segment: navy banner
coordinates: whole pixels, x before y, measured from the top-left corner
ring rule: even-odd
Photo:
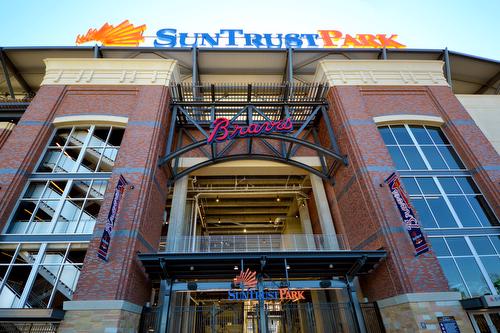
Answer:
[[[388,184],[404,223],[407,229],[416,251],[417,256],[428,251],[429,249],[428,245],[423,235],[419,224],[415,216],[414,211],[409,202],[408,197],[401,185],[401,181],[395,172],[384,181]]]
[[[115,222],[121,199],[126,185],[128,184],[121,174],[114,192],[113,200],[108,215],[105,227],[100,243],[98,251],[98,257],[104,260],[108,260],[108,251],[111,239],[113,227]]]

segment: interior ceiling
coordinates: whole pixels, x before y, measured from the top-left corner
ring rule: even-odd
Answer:
[[[135,58],[174,59],[178,61],[182,79],[192,81],[193,63],[193,49],[174,49],[139,47],[135,48],[113,47],[99,47],[98,52],[92,47],[5,47],[0,50],[13,66],[9,68],[9,75],[15,94],[22,97],[25,93],[21,79],[35,92],[39,89],[45,70],[44,58],[93,58],[97,55],[103,58],[120,58],[131,59]],[[283,49],[264,50],[260,49],[198,49],[197,65],[201,80],[206,77],[212,80],[215,75],[220,76],[229,75],[234,77],[234,82],[252,81],[257,83],[255,76],[261,76],[268,80],[272,79],[281,82],[285,76],[287,65],[287,51]],[[450,65],[453,89],[456,94],[498,94],[500,90],[500,61],[473,56],[449,50]],[[316,69],[318,61],[324,59],[381,59],[382,49],[295,49],[292,58],[294,78],[300,81],[310,82]],[[443,60],[444,50],[406,49],[387,49],[387,59]],[[0,96],[5,96],[9,91],[2,71],[0,78]]]
[[[197,196],[200,209],[198,221],[203,227],[203,234],[213,235],[234,234],[277,234],[285,232],[289,229],[301,225],[298,216],[298,205],[305,204],[310,191],[310,184],[307,177],[298,175],[288,176],[207,176],[190,177],[188,198],[193,199]]]

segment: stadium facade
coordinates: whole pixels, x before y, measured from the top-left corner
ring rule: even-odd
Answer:
[[[84,47],[0,49],[2,67],[0,119],[0,325],[7,332],[328,332],[462,332],[500,332],[500,155],[500,62],[445,50],[380,49],[227,49],[147,47]]]

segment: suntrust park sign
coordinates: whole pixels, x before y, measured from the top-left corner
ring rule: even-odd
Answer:
[[[403,48],[407,47],[396,40],[398,35],[394,34],[368,33],[357,34],[345,33],[339,30],[320,30],[304,33],[300,32],[288,33],[256,33],[242,29],[230,29],[224,28],[214,32],[183,32],[173,28],[164,28],[157,30],[154,36],[145,35],[146,25],[135,26],[126,20],[116,26],[106,23],[99,29],[93,28],[89,29],[86,34],[78,35],[76,39],[77,45],[89,42],[100,42],[105,46],[138,46],[151,39],[154,47],[194,47],[217,48],[262,48],[266,49],[279,48]]]

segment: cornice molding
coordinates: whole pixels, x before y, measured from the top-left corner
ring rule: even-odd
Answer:
[[[171,81],[179,82],[179,73],[176,60],[164,59],[91,59],[72,58],[70,59],[57,58],[50,58],[44,60],[46,67],[46,72],[41,85],[152,85],[159,85],[168,86]]]
[[[443,62],[431,60],[320,60],[316,70],[314,82],[327,83],[331,86],[359,85],[382,86],[448,86],[443,71]]]

